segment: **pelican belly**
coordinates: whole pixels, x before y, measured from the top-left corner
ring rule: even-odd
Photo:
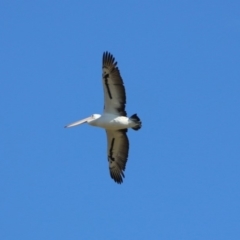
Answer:
[[[111,114],[105,114],[105,112],[102,116],[88,123],[91,124],[89,125],[100,127],[106,129],[112,130],[125,129],[131,127],[131,125],[128,118],[124,116],[119,116]]]

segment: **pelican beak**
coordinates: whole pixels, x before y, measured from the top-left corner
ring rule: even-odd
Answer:
[[[87,122],[93,118],[91,115],[90,117],[80,120],[77,121],[72,123],[65,126],[65,128],[68,128],[80,125]]]

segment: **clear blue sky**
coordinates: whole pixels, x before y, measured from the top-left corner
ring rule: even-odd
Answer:
[[[240,70],[240,2],[212,0],[192,1],[108,1],[13,1],[1,0],[0,5],[0,125],[0,240],[11,240],[119,239],[208,240],[240,240],[240,234]],[[95,113],[103,113],[103,94],[101,82],[101,60],[103,51],[110,51],[117,59],[127,92],[127,111],[129,115],[136,113],[142,118],[143,127],[139,132],[129,130],[130,149],[125,181],[121,186],[110,179],[106,154],[106,138],[104,130],[84,125],[78,128],[64,129],[64,125]]]

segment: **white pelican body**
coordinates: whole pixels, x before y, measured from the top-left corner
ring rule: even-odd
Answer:
[[[141,127],[141,121],[136,113],[129,118],[128,119],[125,109],[126,97],[125,90],[121,76],[118,68],[114,58],[110,53],[106,52],[103,55],[103,70],[102,79],[104,91],[104,111],[102,115],[98,114],[94,114],[84,119],[77,121],[66,126],[67,128],[77,126],[84,123],[88,123],[90,125],[106,129],[108,145],[107,152],[109,164],[110,174],[114,181],[118,183],[123,183],[124,172],[128,156],[129,144],[128,138],[126,133],[128,128],[131,128],[138,131]]]
[[[89,117],[70,124],[65,127],[71,127],[79,125],[83,123],[88,123],[89,125],[98,127],[103,128],[107,130],[117,130],[131,128],[137,126],[137,123],[130,119],[130,118],[123,116],[118,116],[113,114],[105,113],[102,115],[98,114],[94,114]]]

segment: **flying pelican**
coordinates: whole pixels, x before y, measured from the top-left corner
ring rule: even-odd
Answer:
[[[142,124],[140,118],[134,113],[129,119],[125,110],[126,98],[125,89],[124,84],[119,71],[117,64],[113,55],[108,52],[104,52],[102,60],[102,80],[104,92],[104,110],[102,115],[98,114],[94,114],[84,119],[75,122],[65,126],[67,128],[77,126],[84,123],[88,123],[89,125],[98,127],[103,128],[106,130],[108,146],[107,149],[107,153],[109,165],[110,175],[113,180],[119,184],[123,182],[125,168],[128,157],[129,145],[129,141],[127,135],[127,131],[129,127],[135,130],[139,130]]]

